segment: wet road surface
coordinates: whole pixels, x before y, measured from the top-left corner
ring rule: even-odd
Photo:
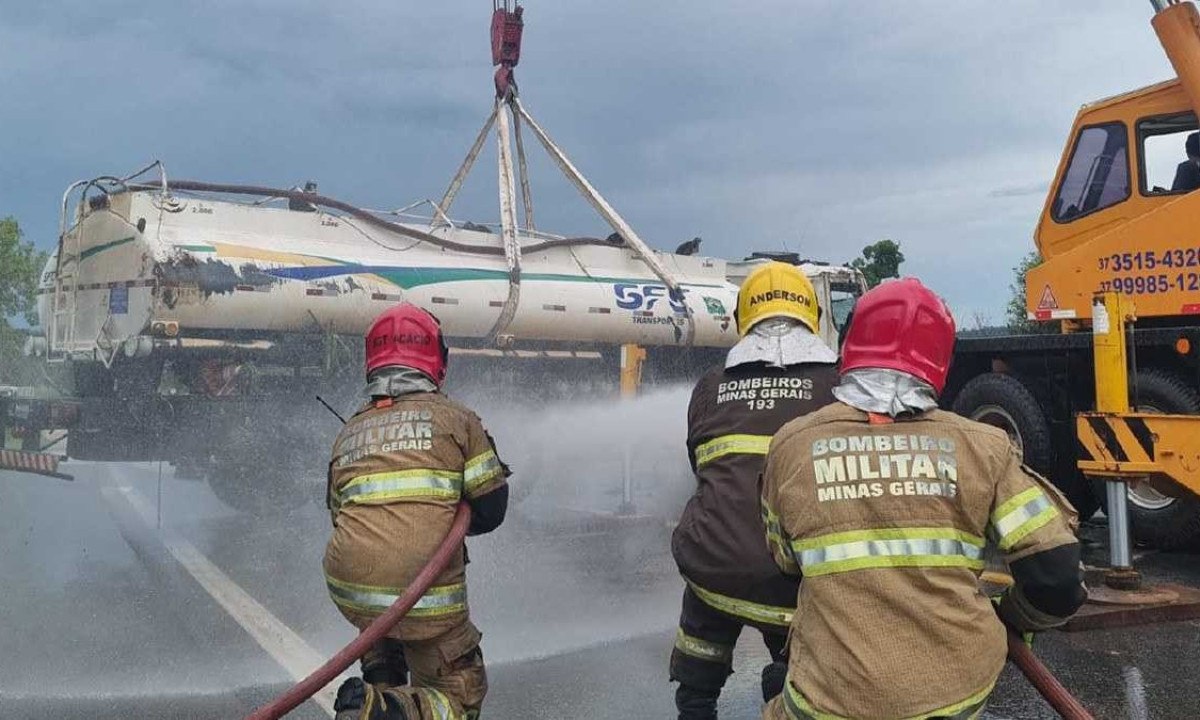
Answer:
[[[160,497],[157,465],[69,464],[75,483],[0,472],[0,619],[0,718],[237,718],[269,698],[352,638],[352,629],[331,606],[319,564],[328,534],[328,514],[315,503],[270,522],[257,522],[222,506],[202,483],[179,480],[165,466]],[[470,592],[474,617],[482,629],[492,688],[485,710],[492,718],[673,718],[672,688],[665,677],[681,587],[667,548],[668,529],[659,521],[581,522],[578,516],[550,517],[535,505],[522,505],[497,534],[471,540]],[[1117,630],[1049,634],[1038,639],[1036,651],[1099,718],[1200,718],[1200,621]],[[758,674],[767,657],[752,632],[744,634],[722,704],[722,719],[749,720],[759,717]],[[1011,667],[1002,678],[986,717],[1024,719],[1056,716]],[[1137,561],[1147,575],[1200,585],[1200,560],[1195,556],[1145,553]],[[329,718],[326,703],[309,702],[290,717]],[[1092,548],[1089,561],[1103,561],[1103,548]]]

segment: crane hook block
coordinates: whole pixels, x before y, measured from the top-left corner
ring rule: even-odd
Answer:
[[[516,66],[519,62],[523,27],[523,7],[517,5],[514,11],[508,11],[506,2],[504,7],[499,7],[494,10],[491,27],[491,34],[493,65],[500,65],[511,68]]]

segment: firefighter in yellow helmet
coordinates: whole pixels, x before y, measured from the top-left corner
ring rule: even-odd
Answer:
[[[672,539],[672,553],[686,582],[680,622],[670,663],[670,678],[679,683],[675,697],[680,720],[710,720],[717,717],[716,703],[732,667],[732,650],[743,628],[748,625],[759,631],[774,661],[763,670],[764,701],[780,692],[786,670],[786,637],[795,607],[798,579],[780,574],[765,543],[759,500],[759,476],[771,436],[786,422],[831,402],[837,356],[816,334],[821,314],[812,283],[796,266],[770,261],[752,271],[739,289],[736,317],[740,340],[729,352],[723,365],[706,374],[695,386],[689,406],[687,447],[697,482],[696,492],[687,504]]]
[[[782,571],[804,577],[792,626],[787,689],[766,707],[765,720],[825,720],[966,719],[979,717],[1006,659],[1006,624],[1020,631],[1042,630],[1065,622],[1084,600],[1079,547],[1073,534],[1074,510],[1051,485],[1022,465],[1021,456],[1003,431],[938,409],[937,400],[946,383],[955,337],[954,321],[942,300],[913,278],[884,283],[859,299],[844,342],[835,403],[783,427],[771,443],[763,478],[763,510],[768,542]],[[1004,554],[1015,583],[999,602],[999,616],[977,581],[984,564],[986,537]]]

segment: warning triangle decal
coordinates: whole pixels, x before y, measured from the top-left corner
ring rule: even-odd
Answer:
[[[1049,284],[1046,284],[1038,304],[1037,309],[1042,310],[1047,310],[1058,309],[1058,304]]]

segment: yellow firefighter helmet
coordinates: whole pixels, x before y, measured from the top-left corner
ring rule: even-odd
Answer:
[[[744,337],[756,323],[771,317],[788,317],[799,321],[814,333],[818,332],[819,308],[814,288],[808,277],[797,266],[775,261],[771,261],[755,269],[746,277],[738,293],[736,318],[739,335]]]

